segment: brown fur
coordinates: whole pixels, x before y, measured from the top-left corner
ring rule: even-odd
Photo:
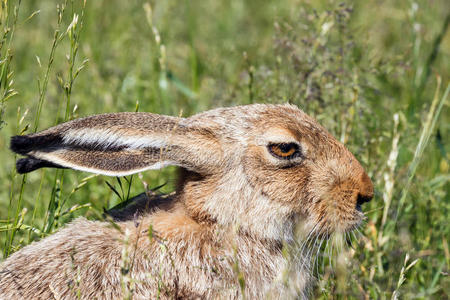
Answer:
[[[362,199],[370,199],[373,195],[372,183],[353,155],[323,128],[294,105],[256,105],[216,109],[185,119],[138,113],[100,115],[73,121],[18,140],[12,147],[13,151],[65,167],[77,168],[84,165],[96,172],[110,175],[136,172],[160,162],[178,165],[181,169],[176,192],[169,196],[138,196],[133,203],[123,209],[110,211],[117,225],[79,218],[56,233],[13,254],[0,266],[0,299],[58,298],[115,299],[132,295],[133,299],[176,298],[239,298],[245,296],[251,299],[270,298],[307,297],[307,289],[311,282],[308,257],[285,256],[283,249],[295,249],[296,227],[312,235],[351,230],[360,223],[363,214],[356,209]],[[302,153],[290,160],[282,160],[271,155],[267,149],[268,143],[297,143]],[[45,137],[45,145],[33,143]],[[146,153],[160,153],[158,159]],[[130,161],[126,160],[131,152],[136,153]]]

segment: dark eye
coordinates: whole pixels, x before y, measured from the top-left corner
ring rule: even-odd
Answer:
[[[278,143],[276,144],[269,144],[268,147],[269,152],[275,157],[281,159],[286,159],[286,160],[295,158],[299,156],[301,154],[299,145],[295,143]]]

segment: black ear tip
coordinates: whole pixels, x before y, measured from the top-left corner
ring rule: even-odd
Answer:
[[[26,136],[12,136],[11,139],[10,145],[10,149],[15,152],[23,155],[29,152],[32,147],[32,140],[30,137]]]
[[[37,169],[48,167],[46,168],[58,168],[65,169],[66,167],[50,162],[43,160],[31,157],[27,157],[29,158],[24,158],[17,160],[16,165],[16,169],[18,173],[22,174],[31,172]]]
[[[18,173],[22,174],[30,172],[40,167],[36,163],[40,161],[35,159],[29,158],[23,158],[16,161],[16,169]]]

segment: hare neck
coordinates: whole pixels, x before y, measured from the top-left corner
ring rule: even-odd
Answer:
[[[210,176],[202,177],[201,175],[182,169],[179,183],[177,189],[177,195],[178,201],[184,204],[188,215],[198,222],[205,222],[216,223],[223,227],[237,228],[241,232],[243,232],[259,240],[273,240],[279,242],[286,242],[291,243],[293,239],[296,216],[291,209],[269,199],[263,194],[255,191],[246,181],[241,179],[246,175],[240,174],[236,174],[242,171],[237,171],[232,174],[222,174],[215,176]]]

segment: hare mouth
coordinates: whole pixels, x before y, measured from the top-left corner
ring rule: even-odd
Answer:
[[[315,235],[317,235],[327,239],[331,236],[336,233],[341,233],[346,234],[358,229],[363,223],[366,218],[363,212],[359,209],[355,208],[352,213],[348,215],[338,216],[337,215],[329,217],[330,216],[323,216],[314,222],[311,231]]]
[[[356,207],[355,208],[358,212],[363,213],[362,208],[360,203],[357,203]]]
[[[319,212],[319,215],[314,215],[310,218],[312,227],[314,227],[317,234],[331,234],[336,232],[343,233],[350,232],[358,228],[363,223],[365,216],[362,210],[360,203],[355,203],[354,206],[346,201],[338,201],[326,198],[319,202],[314,210]]]

